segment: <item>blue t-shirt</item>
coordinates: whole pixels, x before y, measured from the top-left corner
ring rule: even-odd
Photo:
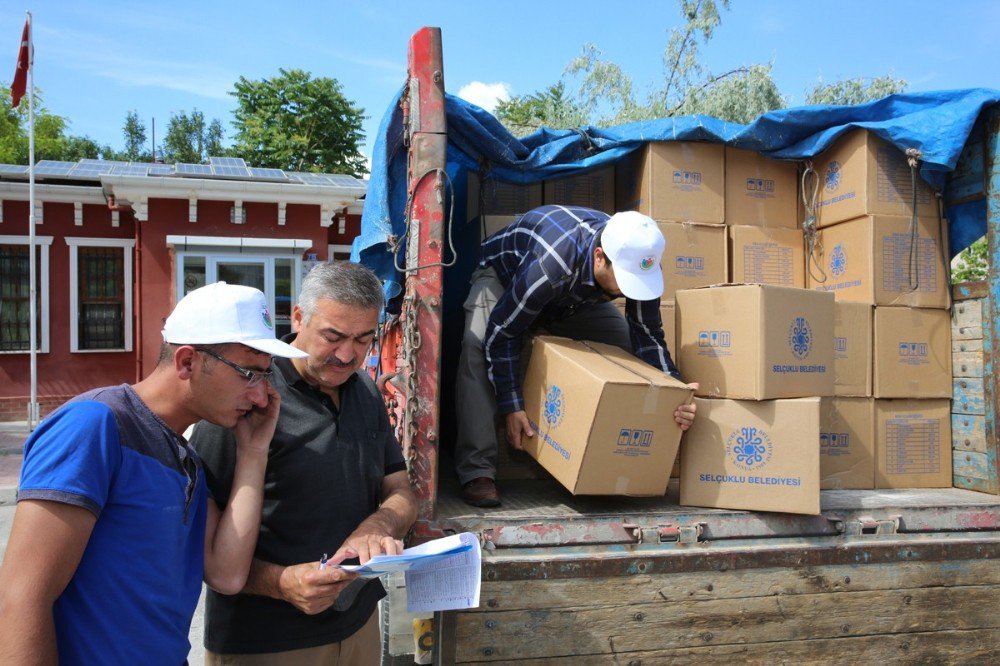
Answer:
[[[148,408],[128,384],[83,393],[46,419],[26,442],[17,500],[47,500],[81,506],[98,516],[82,558],[68,586],[53,606],[60,664],[184,664],[189,651],[188,630],[202,588],[207,490],[199,459],[191,448]]]

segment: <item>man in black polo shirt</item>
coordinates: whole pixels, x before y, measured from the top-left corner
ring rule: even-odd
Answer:
[[[370,269],[344,261],[318,265],[306,277],[291,319],[295,333],[284,340],[309,354],[308,358],[275,361],[273,383],[283,402],[269,454],[261,529],[248,581],[240,595],[228,596],[207,592],[205,641],[208,664],[373,664],[379,661],[380,640],[375,604],[386,593],[377,579],[364,582],[333,566],[320,567],[323,553],[333,553],[329,566],[356,557],[363,563],[376,554],[398,554],[402,548],[400,540],[416,518],[416,502],[409,485],[401,450],[389,425],[386,408],[372,380],[359,368],[373,339],[383,303],[382,285]],[[202,421],[196,428],[190,442],[203,457],[209,487],[217,503],[227,501],[236,455],[230,432]]]

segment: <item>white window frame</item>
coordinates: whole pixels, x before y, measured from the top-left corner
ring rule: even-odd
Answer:
[[[70,254],[70,300],[69,304],[70,324],[70,353],[109,353],[133,351],[133,252],[135,244],[135,239],[113,238],[68,237],[64,239],[69,248]],[[123,249],[124,308],[123,313],[124,339],[124,348],[94,349],[80,349],[79,344],[79,273],[78,250],[80,246],[87,247],[114,247]]]
[[[302,253],[314,244],[308,239],[220,237],[203,236],[167,235],[167,246],[175,250],[175,294],[179,296],[185,293],[183,265],[186,257],[204,257],[207,281],[219,261],[237,261],[241,258],[252,262],[263,261],[265,269],[265,294],[267,298],[269,311],[275,314],[274,268],[276,259],[292,259],[292,283],[291,304],[296,302],[301,289]]]
[[[35,285],[39,289],[41,304],[41,311],[37,313],[41,327],[41,338],[38,342],[38,349],[36,353],[48,353],[50,340],[49,329],[49,247],[53,241],[53,236],[35,236],[34,244],[40,248],[40,274],[41,284]],[[8,245],[30,245],[30,239],[28,235],[0,235],[0,244]],[[0,354],[30,354],[30,349],[23,350],[2,350]]]

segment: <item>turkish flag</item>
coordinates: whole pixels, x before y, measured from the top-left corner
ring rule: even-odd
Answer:
[[[26,20],[22,35],[17,63],[11,87],[11,107],[16,109],[26,91],[27,83],[27,75],[30,64],[29,51],[29,21]]]

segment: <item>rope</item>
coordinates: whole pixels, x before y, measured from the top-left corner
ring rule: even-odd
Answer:
[[[823,252],[822,241],[817,229],[816,210],[820,186],[819,176],[813,167],[812,161],[806,161],[801,181],[801,194],[805,212],[805,218],[803,222],[803,234],[806,252],[807,270],[810,277],[817,282],[825,283],[828,278],[820,262],[817,258],[817,250],[820,256]],[[812,178],[812,192],[809,191],[809,184]],[[818,274],[814,271],[814,267]]]
[[[918,263],[919,259],[918,206],[917,171],[922,154],[920,150],[915,148],[908,148],[905,152],[907,160],[911,173],[912,209],[910,228],[910,244],[908,268],[909,272],[909,286],[911,292],[919,289],[919,270]]]
[[[388,245],[393,256],[394,268],[401,273],[411,273],[426,268],[439,266],[444,267],[451,267],[457,262],[458,254],[455,248],[452,235],[453,231],[454,205],[454,187],[449,175],[444,169],[435,168],[427,171],[421,175],[408,195],[405,210],[405,233],[402,239],[394,239],[390,237]],[[430,174],[436,174],[438,181],[436,188],[438,203],[443,203],[442,182],[442,174],[447,182],[448,188],[452,194],[450,199],[448,216],[446,220],[448,246],[453,258],[448,262],[436,262],[411,268],[407,268],[399,264],[399,248],[408,245],[412,223],[412,207],[415,193],[424,179]]]

